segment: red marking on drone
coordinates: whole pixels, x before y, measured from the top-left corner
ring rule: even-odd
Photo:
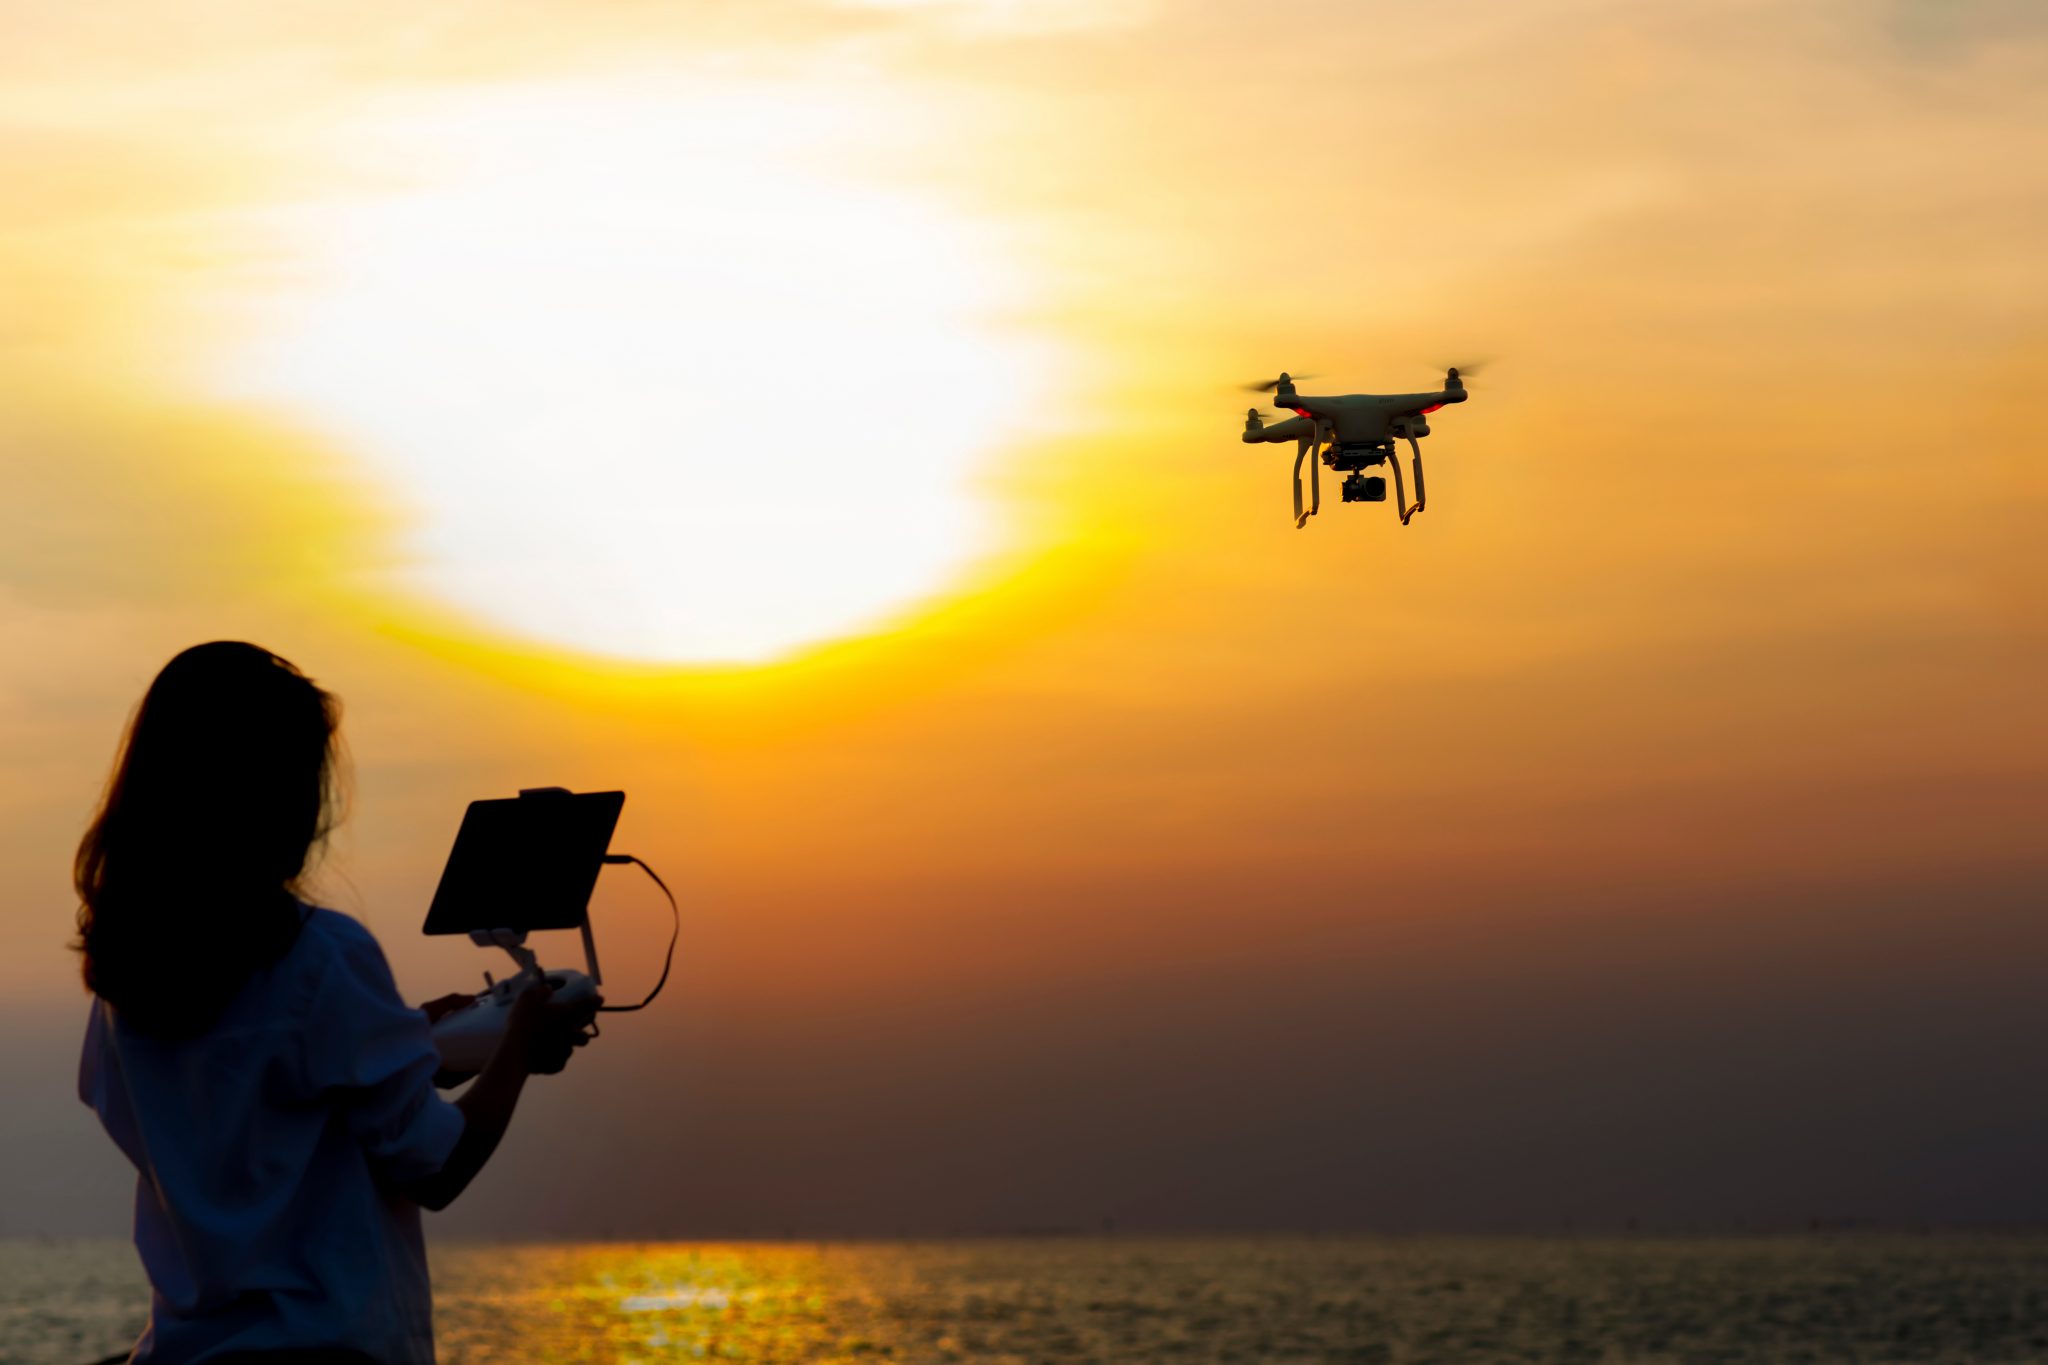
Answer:
[[[1291,409],[1297,417],[1308,418],[1311,414],[1307,409],[1303,408],[1295,408]]]
[[[1445,405],[1440,403],[1435,405],[1427,406],[1421,410],[1421,415],[1427,415],[1435,412],[1441,409]]]

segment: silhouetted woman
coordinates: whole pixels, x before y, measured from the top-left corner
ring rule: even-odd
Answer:
[[[432,1362],[431,1308],[419,1207],[445,1208],[480,1170],[503,1134],[529,1072],[561,1070],[589,1014],[547,1006],[544,986],[517,1001],[505,1041],[472,1086],[452,1105],[438,1095],[427,1015],[403,1003],[376,940],[355,920],[300,899],[300,877],[337,817],[338,702],[284,659],[248,643],[214,642],[183,651],[162,669],[135,713],[100,809],[79,847],[75,867],[84,982],[95,995],[80,1068],[80,1094],[138,1170],[134,1237],[153,1289],[149,1325],[131,1358],[155,1362],[258,1360]]]

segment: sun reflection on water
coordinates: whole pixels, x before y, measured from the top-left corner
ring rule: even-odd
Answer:
[[[1596,1361],[1763,1365],[1856,1360],[1944,1365],[2048,1358],[2048,1236],[1868,1234],[1689,1238],[1193,1238],[1073,1237],[932,1242],[532,1245],[432,1244],[439,1357],[445,1365],[722,1361],[1011,1365],[1174,1359],[1187,1365],[1324,1365],[1328,1362],[1591,1365]],[[115,1240],[79,1243],[0,1239],[0,1359],[25,1365],[77,1365],[134,1341],[149,1302],[132,1247]]]
[[[2041,1359],[2048,1311],[2048,1238],[1867,1236],[1689,1239],[1079,1238],[923,1243],[766,1243],[433,1248],[439,1355],[444,1364],[717,1361],[800,1362],[1114,1362],[1168,1358],[1196,1365],[1256,1362],[1497,1365],[1608,1360],[1767,1362],[1867,1359],[1938,1362]]]
[[[436,1259],[438,1355],[443,1362],[530,1361],[750,1360],[765,1361],[832,1359],[859,1346],[844,1335],[843,1308],[849,1286],[847,1259],[799,1246],[693,1244],[467,1248]]]

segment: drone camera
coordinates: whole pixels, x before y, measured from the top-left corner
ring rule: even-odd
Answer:
[[[1367,476],[1360,473],[1353,473],[1344,480],[1341,486],[1343,502],[1384,502],[1386,498],[1386,479],[1379,476]]]

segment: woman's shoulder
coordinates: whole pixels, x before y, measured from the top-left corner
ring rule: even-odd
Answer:
[[[294,950],[296,986],[289,988],[302,999],[305,1014],[314,1021],[336,1015],[357,1018],[367,1011],[389,1005],[403,1006],[390,964],[372,931],[359,921],[339,911],[308,905],[309,912]]]
[[[298,901],[298,929],[280,956],[253,968],[213,1022],[211,1034],[243,1038],[258,1030],[299,1027],[323,1008],[322,1002],[367,991],[378,992],[390,978],[389,967],[375,937],[365,925],[342,912]]]
[[[304,903],[305,918],[293,956],[300,958],[304,968],[316,976],[325,976],[338,967],[355,971],[389,972],[382,949],[370,928],[341,911]]]
[[[367,926],[347,913],[301,901],[305,917],[304,932],[317,942],[334,947],[377,947],[375,936]]]

